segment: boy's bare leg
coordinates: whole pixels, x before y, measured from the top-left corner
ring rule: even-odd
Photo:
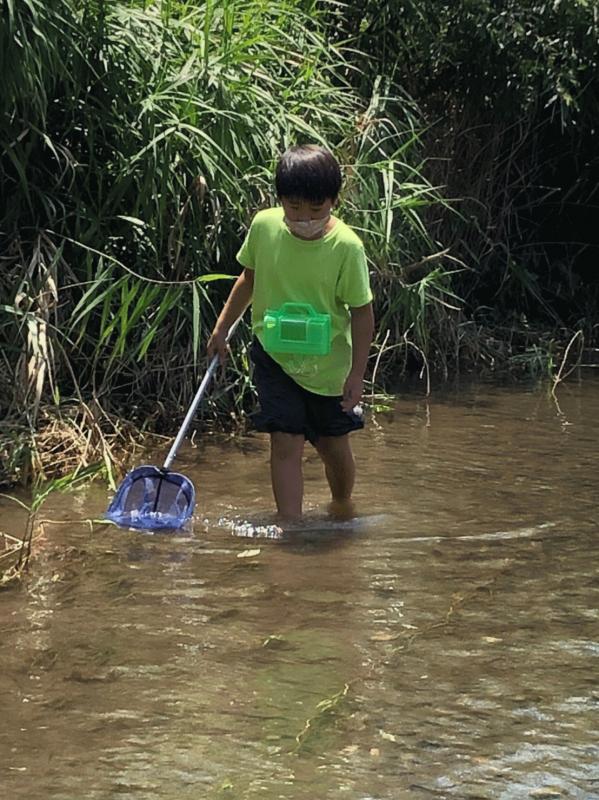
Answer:
[[[355,463],[348,434],[341,436],[319,437],[315,445],[325,467],[325,473],[330,487],[332,498],[331,510],[334,515],[345,517],[353,515],[353,506],[351,500],[355,479]]]
[[[303,435],[292,434],[274,431],[271,435],[271,477],[273,492],[278,511],[282,518],[291,519],[301,517],[302,512],[303,486],[302,458],[305,440]]]

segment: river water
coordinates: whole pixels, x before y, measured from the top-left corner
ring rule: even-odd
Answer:
[[[0,593],[0,794],[1,798],[180,800],[209,798],[319,800],[599,798],[599,541],[596,518],[599,384],[592,376],[579,384],[572,378],[558,390],[559,405],[544,389],[473,386],[438,392],[428,401],[413,393],[401,396],[390,413],[380,413],[353,439],[358,463],[357,520],[337,525],[326,518],[326,493],[317,457],[308,451],[306,469],[307,516],[302,528],[281,535],[271,523],[267,444],[259,434],[185,448],[178,465],[195,483],[200,499],[192,530],[181,535],[145,535],[85,521],[102,515],[109,495],[100,484],[49,499],[40,514],[47,521],[28,577],[20,587]],[[2,500],[1,529],[18,533],[23,512]]]

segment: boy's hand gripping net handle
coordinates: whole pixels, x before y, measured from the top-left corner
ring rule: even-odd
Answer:
[[[185,418],[167,456],[163,465],[163,470],[168,470],[175,458],[179,448],[185,436],[199,404],[218,366],[219,358],[217,353],[212,359],[196,393]],[[240,316],[229,329],[226,339],[226,343],[228,343],[241,320]]]

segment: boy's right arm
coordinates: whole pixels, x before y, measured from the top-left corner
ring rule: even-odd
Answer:
[[[220,314],[207,344],[207,351],[210,358],[218,354],[221,365],[226,360],[227,354],[226,336],[231,326],[245,311],[250,304],[252,299],[254,283],[254,270],[245,267],[236,281]]]

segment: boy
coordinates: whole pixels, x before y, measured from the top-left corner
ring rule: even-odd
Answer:
[[[330,213],[336,205],[342,181],[340,166],[329,151],[313,144],[292,147],[279,159],[274,181],[280,206],[258,212],[237,257],[244,269],[231,291],[208,342],[208,355],[219,354],[222,363],[226,357],[226,332],[251,302],[254,339],[250,353],[254,366],[254,381],[258,391],[259,410],[252,415],[256,429],[270,434],[272,488],[279,515],[286,520],[301,517],[303,490],[302,457],[306,438],[314,445],[323,461],[332,496],[331,511],[345,515],[349,514],[356,468],[347,434],[364,426],[359,405],[363,390],[363,379],[374,328],[372,299],[363,245],[353,230]],[[278,309],[286,302],[311,304],[317,312],[331,315],[331,347],[328,355],[299,355],[292,353],[264,352],[263,317],[266,309]]]

